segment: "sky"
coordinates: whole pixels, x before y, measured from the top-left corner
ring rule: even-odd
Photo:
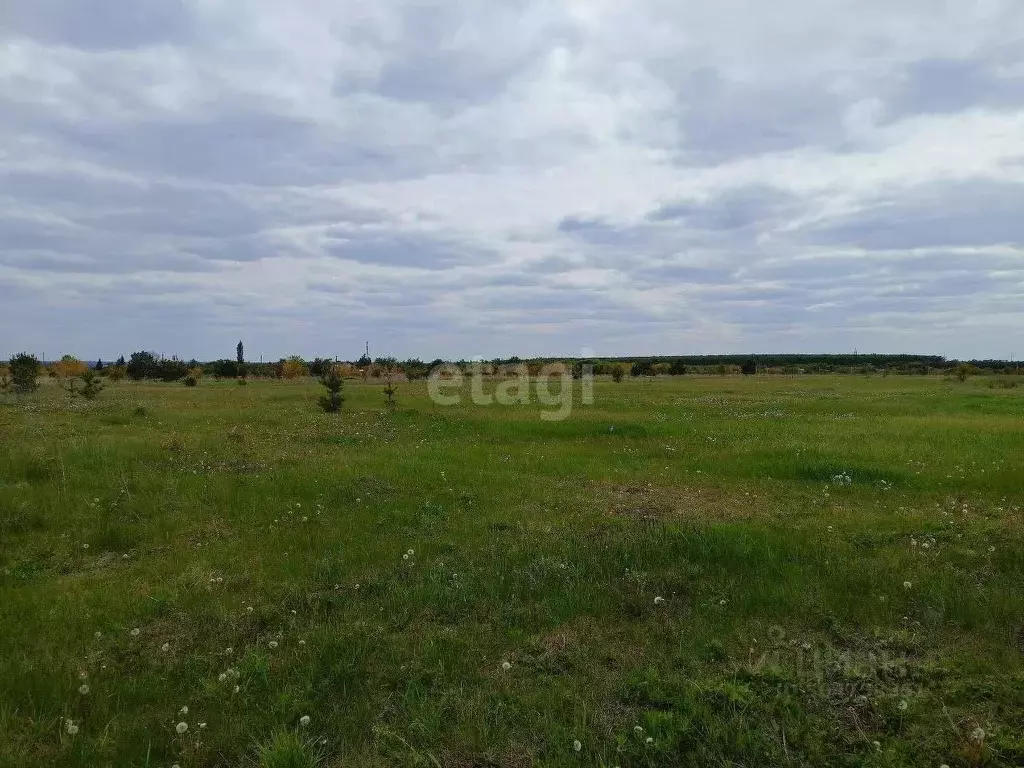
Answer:
[[[369,340],[372,354],[440,358],[806,352],[928,353],[963,359],[1024,357],[1024,4],[1018,0],[716,0],[377,0],[5,0],[0,12],[0,358],[18,351],[108,359],[142,349],[197,359],[232,357],[240,338],[250,359],[293,355],[357,358]]]

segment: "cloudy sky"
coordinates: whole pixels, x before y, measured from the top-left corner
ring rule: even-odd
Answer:
[[[819,351],[923,352],[958,357],[1024,357],[1024,3],[1019,0],[437,0],[2,0],[0,18],[0,357],[19,350],[107,358],[142,348],[189,357],[230,357],[241,337],[251,358],[292,354],[358,356],[366,339],[378,355],[437,357]]]

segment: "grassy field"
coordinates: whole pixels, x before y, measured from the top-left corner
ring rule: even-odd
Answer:
[[[30,398],[0,403],[0,766],[452,766],[1024,766],[1024,392],[928,377],[681,378],[596,384],[596,402],[561,422],[540,421],[538,406],[436,407],[421,384],[401,384],[398,410],[386,411],[380,386],[349,384],[342,414],[318,412],[316,383],[110,384],[97,401],[73,400],[51,384]]]

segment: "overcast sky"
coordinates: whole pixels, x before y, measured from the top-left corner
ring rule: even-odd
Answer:
[[[368,339],[373,353],[440,357],[747,352],[918,352],[960,357],[1024,356],[1024,3],[1019,0],[536,0],[4,0],[0,16],[0,358],[17,351],[111,358],[140,348],[198,358],[232,357],[240,337],[251,359],[292,354],[357,357]]]

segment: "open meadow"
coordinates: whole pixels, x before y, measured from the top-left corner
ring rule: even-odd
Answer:
[[[1024,389],[989,388],[984,378],[814,376],[678,377],[595,384],[595,402],[560,422],[540,420],[540,406],[437,406],[423,382],[398,384],[398,408],[386,409],[380,385],[348,381],[341,414],[320,412],[317,382],[203,380],[197,385],[113,382],[91,403],[45,383],[34,396],[0,398],[0,762],[2,766],[297,767],[444,766],[1021,766],[1024,754]]]

